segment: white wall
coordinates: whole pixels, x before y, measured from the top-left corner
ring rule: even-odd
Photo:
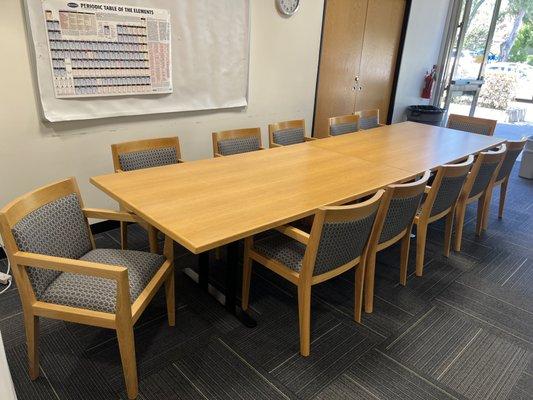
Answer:
[[[393,122],[399,122],[405,120],[405,108],[410,105],[417,104],[429,104],[429,100],[420,98],[425,73],[438,63],[439,53],[443,37],[448,10],[451,0],[413,0],[409,19],[397,88],[393,118]]]
[[[248,109],[219,112],[202,112],[105,119],[87,122],[49,123],[41,121],[33,67],[30,63],[30,50],[26,33],[22,5],[16,0],[3,1],[0,16],[0,48],[3,52],[0,67],[0,207],[20,195],[41,185],[70,176],[77,177],[86,205],[93,207],[115,207],[115,203],[88,182],[91,176],[113,172],[110,145],[117,142],[153,137],[176,135],[180,137],[183,159],[188,160],[212,157],[211,132],[224,129],[261,126],[265,143],[267,143],[267,123],[289,119],[305,118],[307,125],[311,127],[313,110],[323,7],[323,0],[303,1],[298,13],[291,18],[282,18],[276,13],[274,0],[251,0],[251,54],[249,104]]]

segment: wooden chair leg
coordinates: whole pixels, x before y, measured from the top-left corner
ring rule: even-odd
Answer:
[[[157,254],[159,253],[158,238],[158,233],[157,229],[151,226],[148,226],[148,236],[150,251],[152,253]]]
[[[461,250],[462,236],[466,210],[466,204],[462,204],[458,205],[455,211],[455,231],[454,246],[454,250],[458,252]]]
[[[452,232],[454,216],[454,210],[450,211],[446,218],[445,225],[444,251],[444,253],[445,257],[449,257],[450,253],[451,246]]]
[[[39,317],[35,316],[32,314],[24,312],[25,326],[27,346],[28,357],[29,365],[29,371],[30,379],[34,380],[38,378],[40,373],[39,360]]]
[[[417,224],[417,235],[416,239],[417,243],[416,262],[416,272],[415,272],[417,276],[422,276],[423,272],[425,252],[426,239],[427,233],[427,225],[422,222]]]
[[[167,310],[168,320],[169,326],[175,326],[175,279],[174,268],[172,268],[170,272],[168,277],[165,282],[165,293]]]
[[[356,268],[355,277],[354,315],[354,319],[356,322],[361,323],[363,299],[363,289],[365,281],[366,260],[362,258],[362,260]]]
[[[406,284],[407,278],[408,266],[410,246],[410,239],[411,229],[409,229],[401,241],[401,249],[400,272],[400,284],[404,287]]]
[[[121,249],[126,250],[128,247],[128,240],[127,229],[128,223],[126,222],[120,222],[120,235],[121,245]]]
[[[127,393],[129,399],[136,399],[138,394],[138,383],[136,363],[135,347],[133,329],[133,325],[130,318],[129,324],[126,322],[117,319],[118,321],[116,330],[120,353],[121,357],[124,376]]]
[[[376,251],[370,251],[366,265],[366,271],[364,275],[364,307],[366,313],[373,313],[373,303],[374,293],[375,277]],[[356,275],[356,300],[357,298],[357,283],[358,279]],[[359,265],[356,271],[356,273],[361,269]],[[356,307],[354,315],[357,315],[357,305]]]
[[[485,208],[487,200],[487,193],[483,194],[478,200],[477,208],[476,229],[476,235],[477,237],[481,236],[482,231],[483,227],[483,223],[485,214]]]
[[[244,250],[243,266],[242,289],[242,301],[241,308],[246,311],[249,305],[249,297],[251,280],[252,266],[253,260],[250,258],[249,253],[251,245],[251,238],[245,239]]]
[[[300,341],[300,354],[303,356],[309,356],[310,352],[310,318],[311,296],[311,285],[300,284],[298,287],[298,297],[299,319]]]
[[[502,219],[503,215],[505,202],[507,189],[508,185],[508,178],[506,178],[500,187],[500,196],[499,205],[498,218]]]

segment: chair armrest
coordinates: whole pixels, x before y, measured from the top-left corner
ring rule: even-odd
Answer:
[[[218,153],[214,153],[214,156],[215,158],[220,157],[224,157],[222,154]]]
[[[307,137],[306,135],[305,140],[306,141],[314,141],[319,139],[320,138],[312,137]]]
[[[424,194],[425,192],[426,194],[429,193],[432,187],[430,186],[426,186],[424,190]]]
[[[303,244],[307,244],[309,240],[310,235],[307,233],[299,229],[289,225],[283,225],[274,229],[281,233],[298,241]]]
[[[118,211],[103,209],[88,208],[84,208],[83,211],[86,217],[89,218],[118,221],[125,222],[140,222],[141,220],[133,214],[125,211]]]
[[[182,159],[180,157],[177,161],[179,162],[177,163],[184,163],[186,162]]]
[[[127,279],[127,268],[120,266],[105,264],[73,259],[17,251],[13,256],[13,261],[18,265],[26,267],[33,267],[70,273],[73,273],[121,281],[123,279]]]
[[[273,142],[270,143],[270,148],[281,147],[282,147],[284,146]]]

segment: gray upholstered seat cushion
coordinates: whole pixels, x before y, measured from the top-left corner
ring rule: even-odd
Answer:
[[[218,141],[218,146],[219,154],[225,156],[242,153],[248,152],[255,151],[260,149],[260,142],[258,137],[252,136],[254,137],[248,137],[228,139]]]
[[[357,123],[345,123],[341,124],[338,124],[330,126],[330,135],[335,136],[350,133],[356,132],[359,130],[358,125]]]
[[[20,251],[59,257],[78,259],[91,250],[92,246],[86,221],[76,194],[73,193],[49,203],[24,216],[12,229],[13,236]],[[28,268],[29,279],[37,297],[43,293],[48,286],[61,272],[39,268]]]
[[[378,127],[379,125],[378,117],[376,116],[370,116],[368,117],[364,117],[360,118],[359,123],[359,128],[364,130],[365,129],[370,129]]]
[[[300,127],[301,128],[293,128],[280,130],[273,133],[273,139],[274,143],[285,146],[286,145],[290,145],[305,142],[305,135],[304,128]]]
[[[42,301],[57,304],[105,312],[114,313],[116,309],[117,286],[116,281],[108,279],[68,273],[61,273],[47,288],[39,298]],[[120,266],[128,268],[128,274],[131,303],[135,301],[165,260],[164,256],[147,252],[113,249],[98,249],[90,251],[79,259],[82,260]]]
[[[169,165],[178,163],[178,159],[176,149],[175,147],[163,147],[165,148],[160,148],[120,154],[119,158],[121,170],[126,171]]]
[[[470,122],[462,121],[452,121],[454,120],[448,122],[448,128],[453,129],[474,133],[485,135],[490,135],[490,127],[486,125],[477,123],[473,122],[475,121]]]
[[[272,234],[263,239],[254,242],[254,250],[285,265],[289,268],[297,272],[301,271],[303,257],[307,246],[287,236],[276,231],[275,230]]]

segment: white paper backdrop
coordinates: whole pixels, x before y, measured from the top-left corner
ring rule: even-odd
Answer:
[[[44,118],[52,122],[101,118],[119,116],[242,107],[247,106],[249,59],[249,0],[114,0],[104,3],[166,9],[171,13],[173,94],[79,99],[56,99],[54,93],[41,0],[25,0],[28,21],[35,51],[35,62]]]

